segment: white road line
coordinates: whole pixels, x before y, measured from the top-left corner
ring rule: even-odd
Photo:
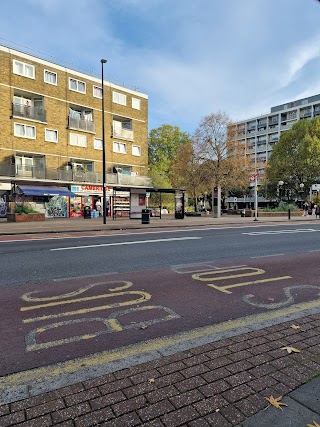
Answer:
[[[309,250],[308,253],[319,252],[320,252],[320,249],[315,249],[317,250]]]
[[[282,256],[286,255],[282,253],[279,254],[270,254],[258,256],[250,257],[252,259],[262,258],[269,257]]]
[[[249,225],[227,226],[216,226],[211,227],[203,226],[199,228],[183,228],[171,230],[167,230],[161,229],[161,224],[159,228],[153,231],[145,231],[141,232],[139,228],[134,232],[117,233],[118,230],[106,230],[106,232],[102,234],[82,235],[78,235],[58,236],[43,237],[23,238],[18,238],[11,240],[5,240],[7,235],[0,235],[0,244],[13,243],[26,243],[32,241],[37,241],[75,239],[83,239],[101,237],[106,237],[136,235],[159,234],[166,233],[177,233],[198,231],[219,230],[228,230],[232,229],[239,230],[244,228],[271,227],[278,227],[284,224],[273,224],[269,224]],[[253,232],[251,233],[241,233],[244,234],[250,234],[256,233],[260,234],[265,232]],[[93,229],[92,231],[85,231],[91,233],[96,233]],[[47,230],[40,234],[48,234]],[[57,234],[64,234],[64,232],[57,232]],[[80,230],[74,233],[81,232]],[[320,230],[312,230],[315,231],[320,231]]]
[[[62,248],[58,248],[50,249],[50,251],[60,251],[78,249],[83,249],[99,247],[117,246],[126,245],[142,244],[147,243],[151,243],[168,242],[173,241],[190,240],[194,240],[203,239],[200,237],[185,237],[181,238],[160,239],[152,240],[135,241],[131,242],[120,242],[116,243],[100,244],[93,245],[79,246],[68,247]]]
[[[267,235],[286,234],[291,234],[309,232],[315,232],[320,230],[310,229],[296,229],[292,230],[288,229],[289,230],[275,230],[256,232],[246,232],[241,234],[249,235],[253,235],[251,236],[258,235]]]

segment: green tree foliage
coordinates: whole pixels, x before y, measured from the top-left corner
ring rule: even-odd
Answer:
[[[179,147],[188,143],[190,139],[188,133],[181,131],[179,127],[165,124],[157,128],[151,130],[149,134],[149,141],[148,150],[150,174],[155,187],[172,188],[172,177],[175,158]]]
[[[287,190],[291,190],[293,194],[298,195],[300,188],[300,184],[304,183],[306,191],[313,184],[319,182],[320,174],[320,118],[315,118],[311,120],[300,120],[293,125],[291,129],[286,131],[281,134],[280,139],[273,149],[266,170],[267,183],[268,182],[275,187],[280,180],[284,182]]]

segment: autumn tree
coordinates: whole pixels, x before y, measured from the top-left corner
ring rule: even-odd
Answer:
[[[180,146],[177,151],[174,164],[174,167],[172,171],[172,183],[174,187],[182,188],[186,189],[187,193],[192,197],[195,211],[197,211],[197,204],[198,196],[207,190],[208,183],[206,180],[206,173],[200,160],[198,155],[195,151],[194,147],[191,141],[188,143]]]
[[[212,187],[218,187],[219,191],[223,190],[227,191],[232,188],[246,185],[248,177],[244,165],[244,154],[239,143],[236,140],[233,126],[227,114],[219,112],[204,117],[201,121],[194,135],[194,143],[195,149],[203,165],[203,168],[206,173],[206,180],[211,182]],[[218,217],[220,215],[221,204],[219,200],[218,207]]]
[[[314,118],[311,120],[300,120],[293,125],[291,129],[283,132],[280,137],[279,141],[273,149],[266,169],[266,177],[269,184],[275,187],[279,181],[283,181],[287,189],[293,194],[298,195],[300,188],[300,184],[303,183],[305,189],[310,188],[312,184],[318,182],[320,177],[320,118]]]

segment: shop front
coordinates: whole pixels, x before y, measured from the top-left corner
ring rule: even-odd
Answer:
[[[1,183],[0,181],[0,218],[6,218],[9,206],[9,198],[11,191],[11,187],[13,186],[9,183]]]
[[[71,185],[71,191],[74,195],[70,199],[70,218],[84,217],[84,211],[85,207],[89,207],[92,211],[97,211],[98,216],[102,216],[103,208],[103,189],[102,185]],[[110,215],[110,209],[108,209],[112,202],[113,191],[111,187],[106,187],[107,215]]]
[[[32,208],[40,213],[44,213],[46,218],[67,218],[69,215],[69,198],[75,195],[65,187],[27,185],[17,184],[14,191],[15,197],[15,203],[28,203]]]

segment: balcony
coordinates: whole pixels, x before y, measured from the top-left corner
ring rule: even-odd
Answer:
[[[94,121],[76,118],[69,116],[68,125],[69,129],[78,130],[94,133],[95,131]]]
[[[113,137],[129,140],[133,141],[134,139],[133,135],[133,131],[128,129],[123,129],[113,126]]]
[[[12,103],[12,115],[18,117],[45,122],[46,122],[46,112],[44,109],[36,107],[32,107],[29,105],[25,105]]]
[[[265,121],[263,122],[258,122],[258,129],[262,127],[266,127],[267,126],[267,122]]]
[[[291,124],[287,124],[285,123],[286,124],[281,124],[281,131],[291,129],[292,125],[292,122]]]
[[[128,140],[133,141],[134,137],[132,119],[127,118],[120,116],[113,116],[112,129],[112,137]]]
[[[312,115],[311,111],[306,111],[300,114],[300,118],[306,118],[311,117],[311,113]]]
[[[120,173],[118,174],[110,173],[112,174],[107,174],[106,180],[108,185],[109,184],[125,185],[142,186],[152,186],[152,182],[151,178],[144,176],[134,176]]]
[[[314,110],[314,116],[320,115],[320,107],[315,107]]]
[[[266,149],[266,144],[261,144],[257,146],[257,152],[264,152]]]
[[[9,177],[23,179],[38,179],[51,181],[62,181],[65,183],[70,182],[82,182],[98,184],[98,183],[102,183],[102,173],[77,171],[68,168],[54,169],[36,166],[27,166],[7,165],[0,165],[0,177]],[[106,177],[107,184],[112,185],[120,185],[148,187],[152,187],[152,179],[146,176],[135,176],[117,173],[119,174],[109,173]]]

